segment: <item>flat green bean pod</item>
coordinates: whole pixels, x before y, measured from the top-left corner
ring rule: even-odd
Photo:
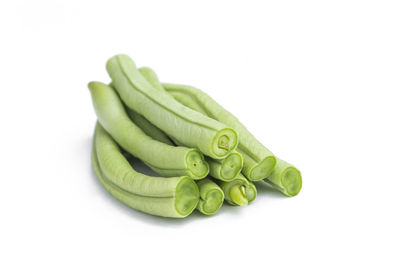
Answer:
[[[133,123],[127,114],[120,99],[115,91],[110,86],[97,82],[90,82],[89,87],[92,97],[93,103],[99,122],[124,149],[136,157],[141,159],[142,161],[159,174],[165,176],[182,176],[186,175],[196,179],[204,178],[208,174],[209,170],[208,164],[205,162],[204,157],[198,150],[185,147],[179,147],[168,145],[153,139],[147,135],[138,127]]]
[[[199,191],[195,182],[190,177],[181,177],[167,178],[146,176],[135,171],[133,169],[121,153],[118,146],[109,134],[102,128],[99,123],[96,126],[92,151],[92,165],[96,175],[107,191],[116,198],[125,204],[135,209],[149,214],[166,217],[173,217],[180,218],[188,216],[197,206],[199,199]]]
[[[247,180],[243,175],[239,174],[234,180],[228,182],[222,181],[217,181],[224,192],[225,196],[225,199],[229,204],[234,205],[245,206],[253,201],[257,197],[257,192],[256,188],[253,183]]]
[[[190,86],[170,84],[162,84],[165,90],[179,102],[186,106],[223,123],[233,128],[240,135],[240,141],[237,150],[243,157],[244,162],[242,171],[247,178],[252,181],[256,181],[266,178],[274,169],[276,162],[275,156],[250,133],[242,123],[233,115],[222,107],[215,101],[205,93],[200,90]]]
[[[300,191],[302,187],[302,177],[300,171],[292,165],[280,159],[277,159],[277,163],[275,168],[271,175],[267,177],[264,181],[270,184],[270,185],[284,194],[291,197],[297,195]]]
[[[206,156],[206,161],[208,162],[210,169],[210,173],[214,178],[219,179],[225,181],[229,181],[233,179],[241,172],[243,165],[243,159],[240,153],[234,151],[223,159],[214,159]],[[157,75],[151,68],[143,67],[138,69],[145,79],[155,88],[160,91],[166,92],[165,90],[159,81]],[[146,121],[142,123],[143,127],[147,129],[153,129],[153,133],[147,133],[151,136],[158,136],[163,133],[157,128],[145,119]],[[175,144],[180,144],[178,140],[174,140]],[[193,109],[190,105],[188,107]]]
[[[196,182],[199,188],[200,194],[200,200],[198,204],[197,209],[202,213],[206,215],[211,215],[216,213],[221,207],[223,203],[224,199],[224,193],[222,189],[215,183],[211,179],[207,178]]]
[[[219,159],[224,158],[232,152],[236,147],[238,143],[238,138],[237,134],[234,130],[219,122],[192,110],[181,104],[166,93],[156,89],[150,84],[136,68],[135,64],[128,56],[122,55],[117,55],[108,60],[106,68],[112,80],[112,83],[126,105],[140,114],[164,132],[186,146],[197,148],[202,152],[210,157]]]

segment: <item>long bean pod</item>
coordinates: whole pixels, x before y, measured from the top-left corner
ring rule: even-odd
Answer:
[[[206,160],[209,165],[210,169],[210,173],[214,178],[225,181],[229,181],[233,179],[241,172],[243,165],[243,159],[240,153],[234,151],[223,159],[215,159],[206,156],[205,160]],[[157,75],[151,68],[143,67],[138,69],[145,79],[155,88],[160,91],[166,92],[165,90],[159,81]],[[149,122],[145,120],[143,127],[147,129],[157,128]],[[153,136],[151,135],[159,136],[161,131],[159,130],[154,130],[154,133],[148,135]],[[179,144],[179,141],[173,140],[178,144]],[[208,115],[203,112],[203,114]]]
[[[92,151],[92,165],[96,175],[106,190],[116,198],[125,204],[133,208],[149,214],[166,217],[187,217],[196,207],[199,200],[199,191],[195,182],[190,177],[183,177],[167,178],[146,176],[133,170],[121,153],[118,146],[109,134],[102,128],[99,123],[96,126]]]
[[[175,145],[167,135],[155,126],[152,124],[144,117],[131,109],[127,108],[127,112],[132,121],[147,135],[158,141],[162,142],[169,145],[173,146]]]
[[[135,64],[128,56],[122,55],[117,55],[108,60],[106,68],[112,80],[113,85],[116,89],[124,102],[127,106],[142,115],[153,124],[170,136],[187,146],[197,148],[205,154],[213,158],[224,158],[232,152],[236,147],[238,143],[238,138],[237,134],[234,130],[219,122],[203,115],[179,103],[166,93],[158,90],[151,85],[136,68]]]
[[[233,128],[239,134],[240,138],[239,144],[237,150],[243,157],[244,163],[242,172],[249,180],[256,181],[266,178],[274,169],[276,162],[275,156],[250,133],[242,123],[233,115],[222,107],[215,101],[205,93],[200,90],[190,86],[170,84],[163,84],[164,89],[178,101],[184,105],[204,114]]]
[[[126,106],[127,113],[133,122],[143,130],[146,134],[154,139],[159,141],[171,145],[175,145],[165,133],[155,126],[144,117],[133,110]],[[160,83],[157,76],[154,71],[150,68],[146,67],[142,67],[138,69],[141,73],[148,81],[152,86],[159,90],[165,90]]]
[[[300,191],[302,187],[302,177],[300,171],[295,167],[291,164],[284,161],[278,158],[276,166],[274,170],[264,181],[270,184],[270,185],[284,194],[291,197],[297,195]]]
[[[208,164],[204,161],[204,157],[198,150],[184,147],[175,147],[158,141],[148,136],[138,127],[132,122],[126,113],[122,103],[116,92],[110,86],[97,82],[90,82],[89,86],[92,97],[93,103],[99,122],[124,149],[141,160],[159,174],[165,176],[180,176],[187,175],[195,179],[199,179],[203,178],[208,174],[209,170]]]
[[[200,200],[198,204],[197,209],[202,213],[206,215],[211,215],[216,213],[221,207],[223,203],[224,199],[224,193],[222,189],[215,183],[211,179],[207,178],[196,182],[199,188],[200,194]]]
[[[257,192],[256,188],[253,183],[247,180],[243,175],[239,174],[234,180],[228,182],[222,181],[218,181],[219,184],[223,191],[224,191],[225,199],[229,204],[234,205],[245,206],[253,201],[257,197]]]

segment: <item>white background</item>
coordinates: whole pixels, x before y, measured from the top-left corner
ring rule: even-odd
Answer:
[[[0,1],[0,113],[1,119],[0,266],[217,266],[400,266],[399,253],[400,115],[400,1],[151,1]],[[138,66],[152,66],[162,81],[193,85],[205,91],[238,117],[276,155],[296,165],[303,173],[303,191],[295,198],[287,198],[263,186],[256,201],[246,208],[225,206],[216,216],[206,217],[196,213],[185,219],[163,219],[131,210],[112,198],[99,184],[90,168],[91,140],[95,118],[87,85],[90,80],[109,81],[105,68],[106,59],[118,53],[126,53],[132,57]]]

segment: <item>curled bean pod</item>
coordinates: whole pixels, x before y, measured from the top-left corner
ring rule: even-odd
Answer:
[[[222,107],[215,101],[205,93],[200,90],[190,86],[170,84],[162,84],[165,90],[179,102],[186,106],[223,123],[233,128],[240,135],[240,141],[237,150],[243,157],[244,164],[242,172],[250,181],[257,181],[266,178],[274,169],[276,162],[275,156],[250,133],[242,123],[233,115]]]
[[[158,90],[151,85],[136,68],[135,64],[128,56],[122,55],[117,55],[108,60],[107,65],[107,70],[112,80],[113,85],[127,106],[142,115],[153,124],[170,136],[186,146],[198,148],[202,152],[210,157],[219,159],[224,158],[232,152],[236,147],[238,143],[238,138],[237,134],[234,130],[219,122],[192,110],[179,103],[166,93]]]
[[[116,92],[110,86],[97,82],[90,82],[89,87],[92,97],[93,103],[98,119],[101,124],[120,145],[127,151],[144,162],[148,166],[161,175],[166,176],[180,176],[187,175],[195,179],[199,179],[203,178],[208,174],[209,170],[208,164],[204,160],[204,156],[196,149],[192,149],[184,147],[175,147],[158,141],[148,136],[138,127],[133,123],[126,113],[122,103]]]
[[[125,204],[133,208],[149,214],[166,217],[174,217],[179,218],[188,216],[197,206],[199,199],[199,192],[196,184],[190,177],[176,177],[172,178],[154,177],[148,176],[135,172],[121,153],[118,146],[109,134],[98,123],[96,126],[92,151],[92,165],[96,175],[107,191],[116,198]]]

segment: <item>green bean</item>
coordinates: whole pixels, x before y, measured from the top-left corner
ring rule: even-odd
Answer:
[[[229,156],[224,159],[220,160],[213,159],[208,157],[206,157],[206,161],[209,165],[210,171],[210,175],[215,178],[224,181],[230,181],[232,180],[239,175],[242,169],[243,165],[243,159],[240,153],[233,151]]]
[[[302,177],[300,171],[292,165],[282,160],[278,159],[276,166],[274,170],[264,181],[270,184],[270,185],[284,194],[291,197],[296,195],[300,192],[302,185]]]
[[[174,145],[173,143],[167,135],[151,123],[144,117],[133,110],[126,106],[125,107],[127,112],[132,121],[143,130],[144,133],[156,140],[165,143],[169,145]],[[149,77],[148,81],[151,85],[159,90],[165,90],[159,82],[158,78],[153,70],[147,67],[143,67],[139,69],[143,76]],[[111,82],[110,86],[113,87]]]
[[[109,134],[97,122],[94,138],[92,153],[92,165],[96,175],[102,184],[109,193],[122,202],[132,208],[147,213],[159,216],[180,218],[188,216],[197,206],[199,199],[199,191],[197,186],[191,178],[187,177],[176,177],[172,178],[152,177],[135,172],[121,153],[118,146]]]
[[[135,64],[128,56],[122,55],[118,55],[107,61],[107,70],[112,80],[113,85],[127,106],[142,115],[153,124],[170,136],[187,146],[197,148],[205,154],[213,158],[223,159],[228,155],[236,148],[238,141],[237,133],[232,129],[227,127],[223,124],[190,109],[179,103],[166,93],[158,90],[151,85],[136,68]]]
[[[169,145],[174,146],[174,144],[167,135],[155,126],[152,124],[145,118],[141,115],[131,109],[127,108],[127,112],[132,121],[147,135],[158,141]]]
[[[198,204],[197,209],[202,213],[206,215],[210,215],[214,214],[219,210],[223,203],[224,199],[224,194],[221,188],[209,178],[207,178],[196,182],[199,188],[200,194],[200,200]]]
[[[235,151],[234,151],[224,159],[213,159],[209,157],[206,157],[206,160],[209,165],[210,169],[210,174],[215,178],[225,181],[229,181],[233,179],[241,172],[243,165],[243,160],[241,154]],[[142,68],[139,68],[139,70],[145,79],[155,88],[157,88],[157,90],[165,92],[165,90],[160,83],[156,74],[152,69],[146,67]],[[150,129],[155,126],[147,121],[143,127]],[[159,135],[156,129],[152,135]],[[179,144],[179,141],[174,140],[175,143]],[[148,133],[151,137],[152,134]]]
[[[138,70],[149,83],[152,86],[157,90],[165,92],[165,90],[161,84],[154,70],[148,67],[140,67]]]
[[[225,196],[225,199],[229,204],[234,205],[245,206],[253,201],[257,197],[257,192],[256,188],[253,183],[247,180],[243,175],[239,174],[234,180],[228,182],[222,181],[217,181],[224,192]]]
[[[123,148],[130,153],[141,160],[160,175],[167,176],[182,176],[187,175],[195,179],[199,179],[203,178],[208,174],[209,170],[208,164],[204,160],[204,156],[197,150],[184,147],[177,147],[165,144],[155,140],[148,136],[138,127],[129,118],[125,111],[122,103],[116,92],[110,86],[97,82],[91,82],[89,85],[95,110],[100,123]]]
[[[237,150],[243,157],[244,162],[242,171],[249,180],[256,181],[266,178],[273,170],[276,163],[276,159],[274,155],[254,137],[238,119],[222,107],[210,97],[200,90],[189,86],[169,84],[163,84],[164,89],[178,101],[184,105],[204,114],[233,128],[240,135],[240,141]]]

